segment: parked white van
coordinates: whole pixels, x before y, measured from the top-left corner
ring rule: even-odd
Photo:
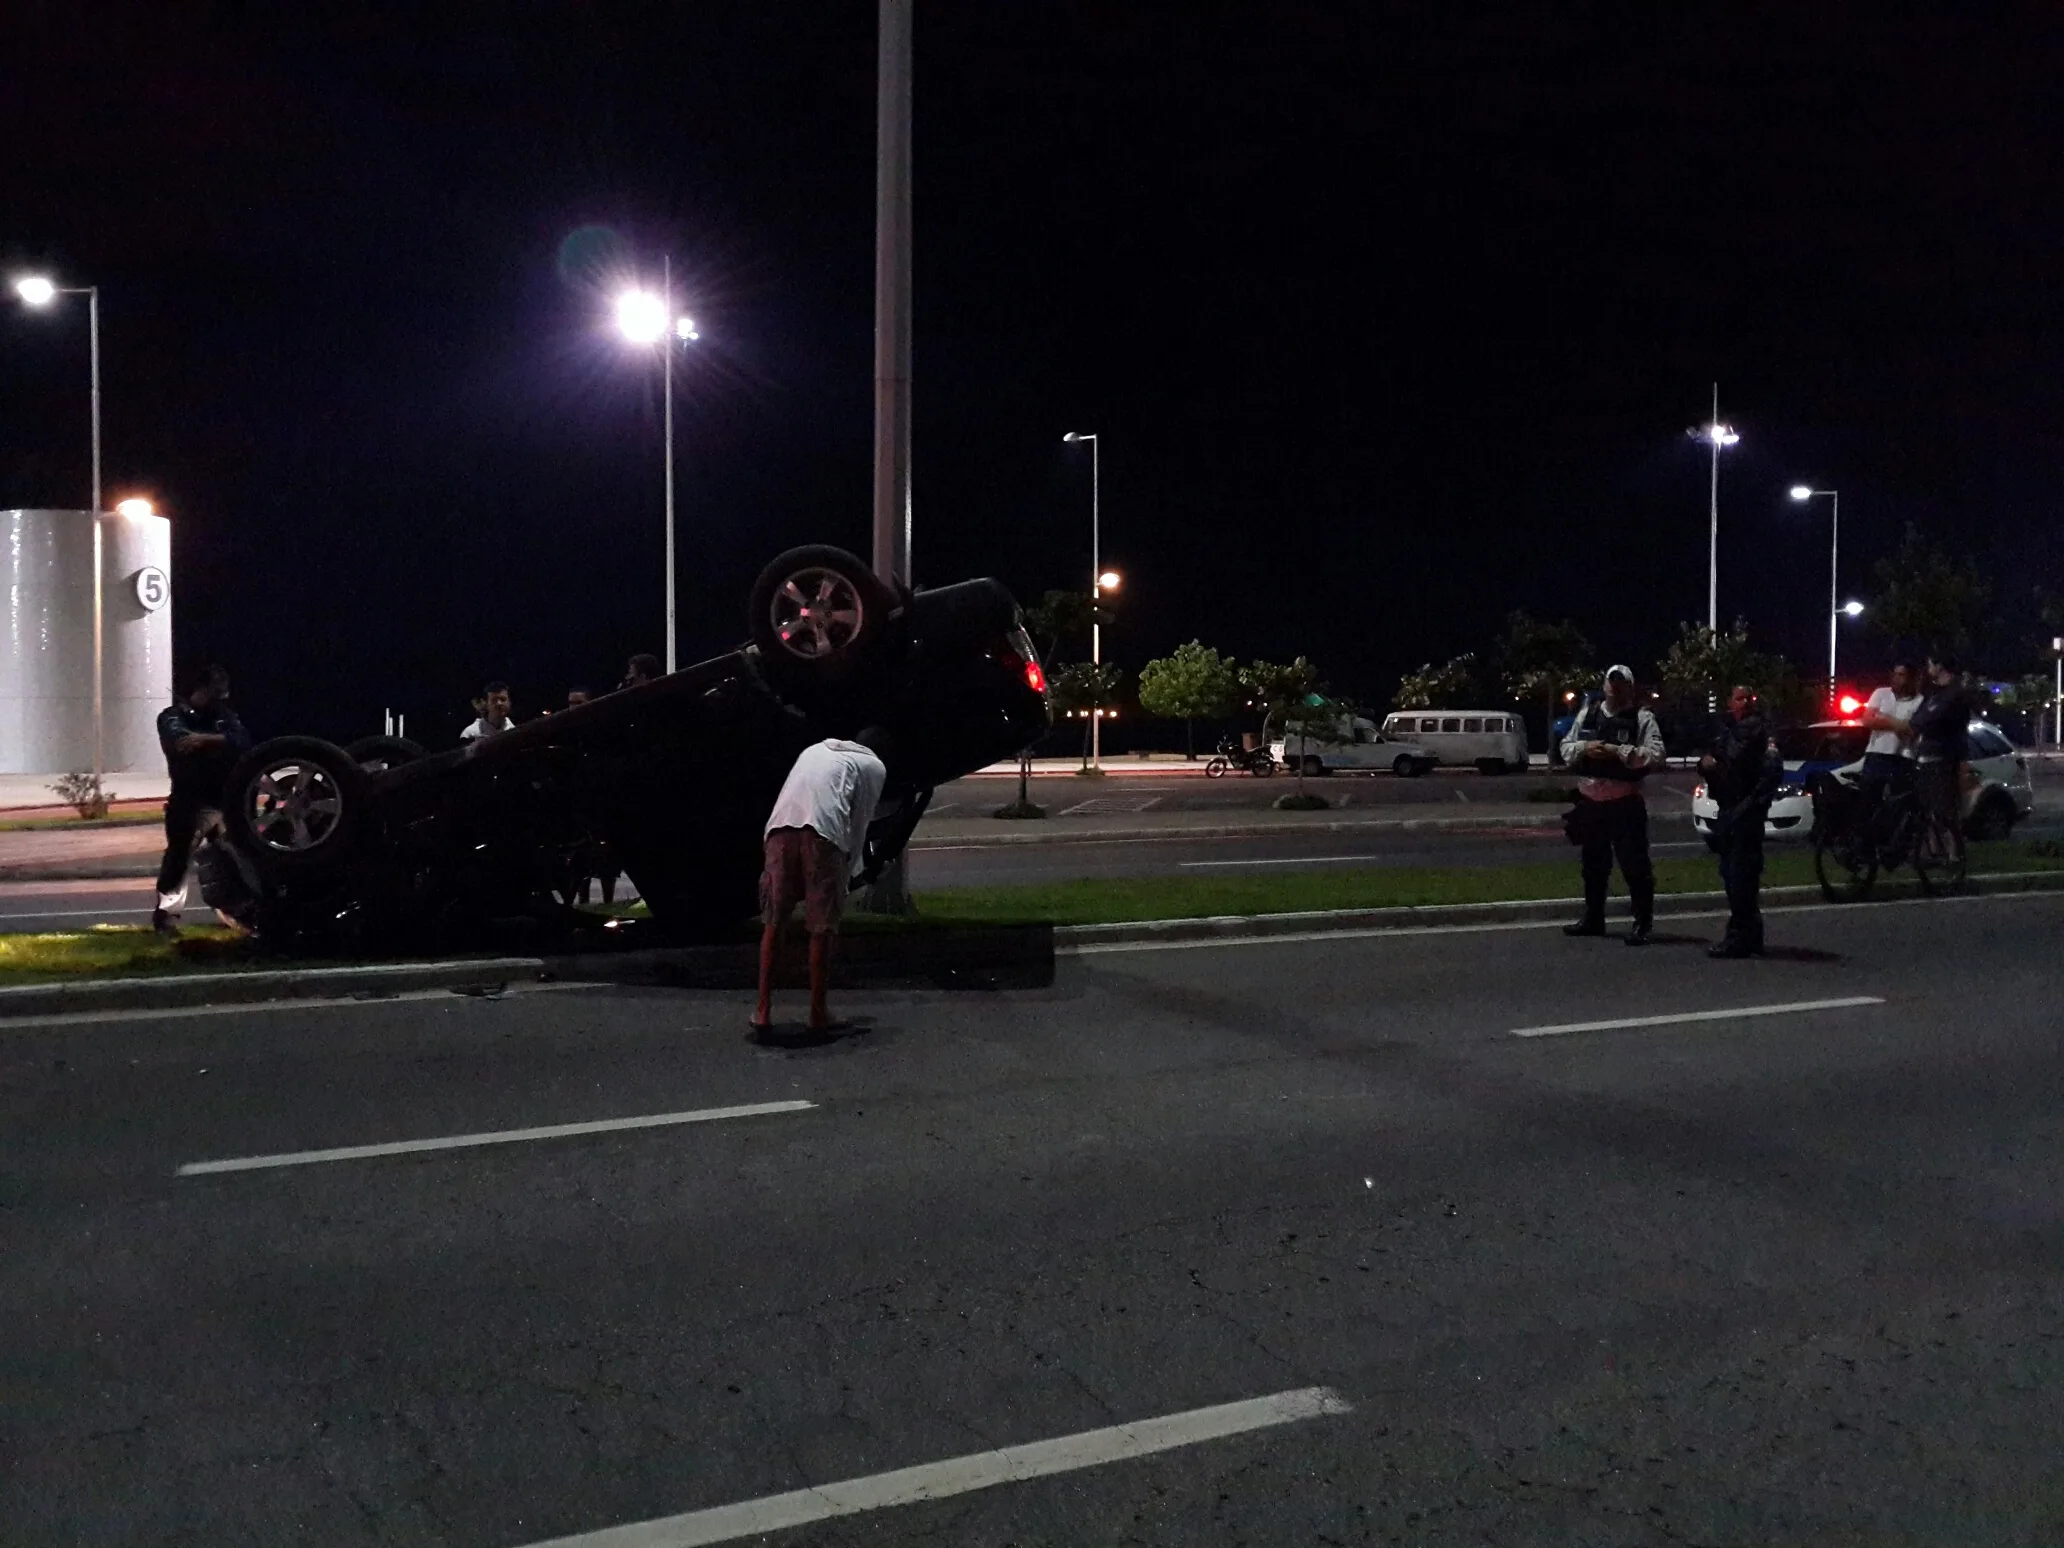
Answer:
[[[1524,771],[1528,766],[1529,748],[1523,721],[1516,715],[1501,711],[1435,709],[1399,711],[1387,716],[1382,733],[1387,738],[1413,741],[1433,753],[1440,763],[1448,765],[1471,764],[1485,774]]]
[[[1272,755],[1290,771],[1316,775],[1344,770],[1372,772],[1382,770],[1405,776],[1424,775],[1438,763],[1436,755],[1420,744],[1385,736],[1371,719],[1342,717],[1329,736],[1310,728],[1289,734],[1271,745]]]

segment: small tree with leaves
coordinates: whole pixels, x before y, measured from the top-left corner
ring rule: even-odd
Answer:
[[[1116,708],[1124,676],[1122,669],[1114,664],[1074,663],[1059,669],[1050,679],[1050,691],[1054,706],[1064,714],[1081,714],[1086,716],[1082,755],[1083,769],[1090,767],[1091,731],[1096,714]]]
[[[1437,667],[1429,662],[1416,671],[1403,676],[1394,695],[1395,707],[1402,709],[1458,707],[1471,701],[1476,696],[1478,676],[1478,659],[1474,653],[1465,653]]]
[[[1319,688],[1316,669],[1304,656],[1298,656],[1292,663],[1282,664],[1256,660],[1238,671],[1239,685],[1248,706],[1262,713],[1262,741],[1268,742],[1271,721],[1292,706],[1300,703]]]
[[[1730,630],[1721,633],[1701,624],[1681,622],[1679,635],[1658,665],[1658,678],[1673,694],[1686,697],[1701,693],[1716,700],[1723,699],[1735,684],[1746,684],[1766,700],[1782,703],[1796,687],[1797,673],[1781,655],[1759,651],[1750,644],[1746,621],[1738,619]]]
[[[1594,679],[1593,648],[1588,639],[1568,620],[1552,623],[1536,619],[1522,609],[1509,614],[1505,631],[1497,642],[1493,658],[1498,679],[1516,701],[1541,703],[1544,708],[1544,732],[1553,758],[1553,723],[1566,695],[1582,692]]]
[[[1955,558],[1927,541],[1916,526],[1907,525],[1898,548],[1874,567],[1878,593],[1867,616],[1871,630],[1887,643],[1911,642],[1922,647],[1966,651],[1986,617],[1991,591],[1971,557]]]
[[[1170,656],[1147,662],[1139,672],[1138,697],[1142,711],[1153,716],[1184,719],[1187,757],[1195,759],[1193,728],[1195,718],[1218,719],[1230,714],[1240,687],[1234,662],[1194,640],[1178,647]]]

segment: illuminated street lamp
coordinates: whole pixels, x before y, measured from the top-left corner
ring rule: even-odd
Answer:
[[[1843,605],[1841,611],[1843,615],[1853,619],[1861,616],[1865,610],[1865,604],[1859,601],[1851,600]]]
[[[620,294],[614,306],[618,330],[626,341],[640,347],[660,346],[663,350],[664,403],[665,523],[665,671],[671,675],[677,668],[675,529],[675,463],[673,445],[673,343],[686,344],[701,338],[692,317],[674,314],[672,307],[670,257],[664,263],[664,284],[659,294],[637,288]]]
[[[13,289],[24,304],[38,309],[51,305],[58,295],[84,294],[88,299],[91,400],[91,510],[93,517],[93,583],[94,651],[93,688],[94,772],[96,788],[104,772],[104,637],[103,542],[100,523],[102,500],[102,470],[101,385],[97,286],[60,286],[42,274],[17,277]]]
[[[1097,435],[1069,432],[1062,439],[1069,444],[1089,443],[1092,454],[1092,666],[1101,666],[1101,648],[1100,597],[1104,590],[1117,588],[1118,578],[1114,572],[1107,575],[1100,565],[1100,443]],[[1092,767],[1100,769],[1101,717],[1092,717]]]
[[[148,517],[156,514],[153,502],[145,498],[133,497],[119,501],[114,508],[117,513],[126,517],[137,518]]]
[[[1861,615],[1862,604],[1853,602],[1844,607],[1838,606],[1839,496],[1836,490],[1819,490],[1803,484],[1793,486],[1789,492],[1792,500],[1803,504],[1823,495],[1831,501],[1830,610],[1829,629],[1829,671],[1830,693],[1834,693],[1834,682],[1836,675],[1837,626],[1839,616],[1845,612],[1852,618]]]

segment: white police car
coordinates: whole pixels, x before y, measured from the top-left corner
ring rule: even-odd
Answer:
[[[1816,775],[1832,771],[1851,771],[1860,766],[1869,732],[1853,722],[1838,721],[1778,729],[1772,736],[1784,763],[1785,777],[1766,821],[1766,839],[1794,840],[1811,838],[1814,824],[1811,784]],[[1965,826],[1971,838],[2004,838],[2033,809],[2033,791],[2025,759],[1997,726],[1979,719],[1970,722],[1971,766],[1978,780],[1964,795]],[[1695,829],[1703,837],[1710,834],[1720,812],[1704,781],[1694,788],[1692,815]]]

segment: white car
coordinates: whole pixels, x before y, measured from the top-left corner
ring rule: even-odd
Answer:
[[[1314,776],[1338,771],[1391,772],[1403,777],[1424,775],[1440,762],[1438,755],[1420,743],[1386,737],[1371,720],[1362,717],[1342,718],[1330,735],[1313,735],[1309,730],[1291,733],[1271,744],[1271,753],[1286,770]]]
[[[1854,722],[1823,722],[1804,727],[1782,728],[1773,735],[1785,765],[1785,777],[1766,821],[1766,839],[1790,840],[1811,838],[1814,822],[1811,787],[1814,776],[1826,772],[1854,773],[1860,767],[1869,733]],[[1964,793],[1965,831],[1974,839],[2004,838],[2033,808],[2033,791],[2026,760],[1997,726],[1976,719],[1968,726],[1976,784]],[[1720,813],[1703,780],[1694,787],[1692,814],[1695,830],[1703,837],[1709,835]]]

